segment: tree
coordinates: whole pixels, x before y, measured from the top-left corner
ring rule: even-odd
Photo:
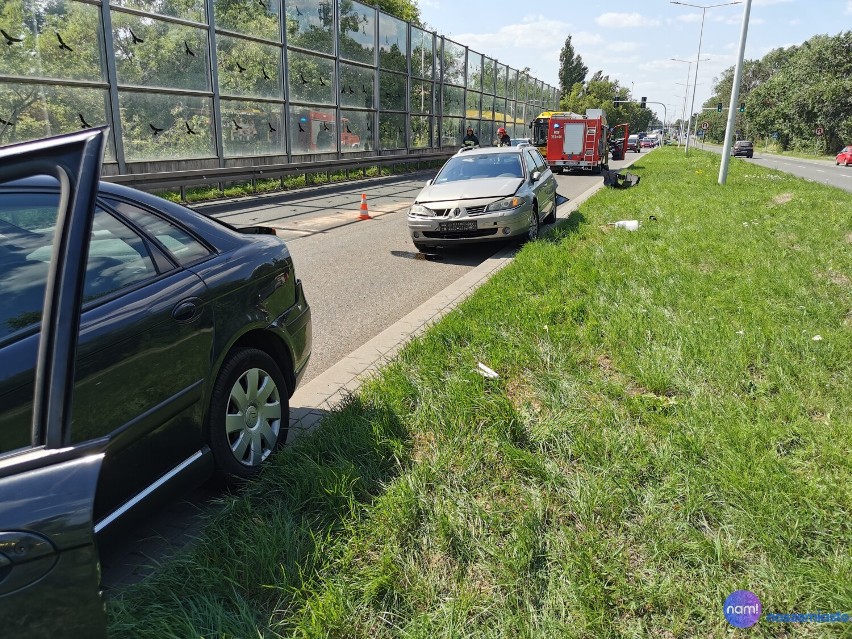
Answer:
[[[560,108],[565,111],[569,111],[581,114],[585,114],[589,109],[602,109],[606,112],[609,125],[628,123],[631,131],[642,131],[647,129],[654,116],[653,110],[640,108],[639,104],[631,103],[624,103],[614,107],[613,100],[627,100],[627,89],[619,86],[618,81],[610,81],[608,76],[604,76],[602,72],[598,70],[585,85],[578,83],[574,84],[568,95],[563,97],[560,102]]]
[[[560,53],[560,63],[559,74],[560,92],[562,96],[567,95],[575,84],[584,82],[589,69],[584,65],[581,56],[575,53],[571,40],[573,36],[569,35],[566,39],[563,47]]]
[[[380,10],[419,26],[421,26],[420,12],[419,8],[414,0],[363,0],[364,4],[376,7]]]

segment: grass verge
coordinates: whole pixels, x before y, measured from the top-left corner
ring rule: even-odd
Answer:
[[[544,238],[523,248],[516,260],[404,351],[384,372],[327,418],[317,433],[284,450],[258,481],[227,500],[193,550],[110,602],[111,632],[119,637],[530,637],[720,637],[732,634],[720,610],[726,595],[739,588],[757,592],[765,612],[852,611],[852,227],[850,194],[734,160],[726,188],[716,185],[718,155],[664,148],[642,157],[632,169],[644,178],[636,189],[602,191]],[[852,624],[786,625],[761,621],[748,633],[767,637],[852,635]],[[606,223],[631,218],[644,221],[637,233],[616,229]],[[499,380],[485,379],[475,372],[479,361],[499,372]]]

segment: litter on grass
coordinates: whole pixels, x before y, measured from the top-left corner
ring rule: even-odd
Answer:
[[[610,223],[610,225],[619,228],[623,228],[629,231],[634,231],[638,230],[639,226],[639,220],[622,220],[616,222]]]
[[[495,379],[499,378],[499,374],[487,366],[480,362],[478,364],[478,372],[485,377],[491,379]]]

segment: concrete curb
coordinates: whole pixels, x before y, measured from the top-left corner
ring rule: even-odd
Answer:
[[[439,293],[297,390],[290,400],[290,432],[287,441],[292,441],[298,436],[315,428],[330,410],[334,409],[344,397],[357,391],[363,382],[373,376],[398,353],[400,349],[414,337],[419,335],[466,299],[495,273],[512,261],[518,249],[513,245],[498,252]],[[604,187],[602,180],[573,200],[564,203],[557,208],[557,219],[565,220],[583,203]]]

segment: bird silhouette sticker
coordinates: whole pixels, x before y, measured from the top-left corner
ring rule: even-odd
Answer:
[[[235,130],[242,130],[244,127],[238,124],[235,119],[232,119],[233,125],[234,123]]]
[[[241,63],[237,62],[236,63],[237,68],[240,74],[246,71],[246,68],[239,64]]]
[[[66,50],[70,52],[73,52],[73,48],[66,44],[63,40],[59,32],[55,32],[55,34],[59,43],[59,46],[60,50]]]
[[[197,135],[197,132],[190,127],[189,123],[185,119],[185,126],[187,134],[193,135]]]
[[[309,83],[310,82],[306,79],[305,78],[304,76],[300,71],[299,76],[300,80],[303,85],[305,85]]]
[[[352,88],[350,84],[348,88],[348,93],[351,95],[355,93],[353,88]]]
[[[86,129],[91,128],[91,126],[85,119],[82,113],[78,113],[78,116],[81,123],[81,127],[82,129]]]
[[[352,132],[350,128],[348,122],[345,126],[345,128],[346,132],[351,134]]]
[[[133,44],[140,44],[145,42],[145,40],[137,36],[132,29],[128,29],[131,35]]]
[[[362,91],[365,95],[369,94],[369,92],[366,85],[362,85]]]
[[[296,11],[296,15],[298,16],[302,16],[303,14],[298,7],[299,6],[294,5]]]
[[[164,128],[160,128],[155,126],[151,123],[149,123],[149,127],[150,127],[152,131],[154,136],[156,136],[164,130]]]
[[[270,80],[271,79],[267,72],[264,65],[263,67],[262,65],[262,72],[263,76],[266,80]]]
[[[13,121],[0,118],[0,124],[1,124],[5,126],[14,126],[15,123]]]
[[[325,131],[329,131],[330,130],[326,122],[323,122],[323,128]]]
[[[372,132],[372,129],[371,124],[368,120],[366,127],[368,132]]]
[[[267,6],[264,0],[258,0],[259,5],[262,7],[263,7],[264,10],[267,9]]]
[[[194,58],[196,55],[192,49],[189,46],[186,40],[184,40],[185,50],[185,54]]]
[[[298,125],[298,131],[304,133],[305,131],[305,130],[302,126],[300,122]]]
[[[322,77],[320,77],[319,80],[320,85],[323,86],[327,86],[326,82],[324,81]]]
[[[4,30],[0,28],[0,33],[4,38],[8,47],[15,43],[19,43],[23,41],[23,38],[19,38],[11,36]]]
[[[277,129],[271,125],[272,124],[268,121],[267,123],[269,128],[269,131],[273,133],[277,131]]]

